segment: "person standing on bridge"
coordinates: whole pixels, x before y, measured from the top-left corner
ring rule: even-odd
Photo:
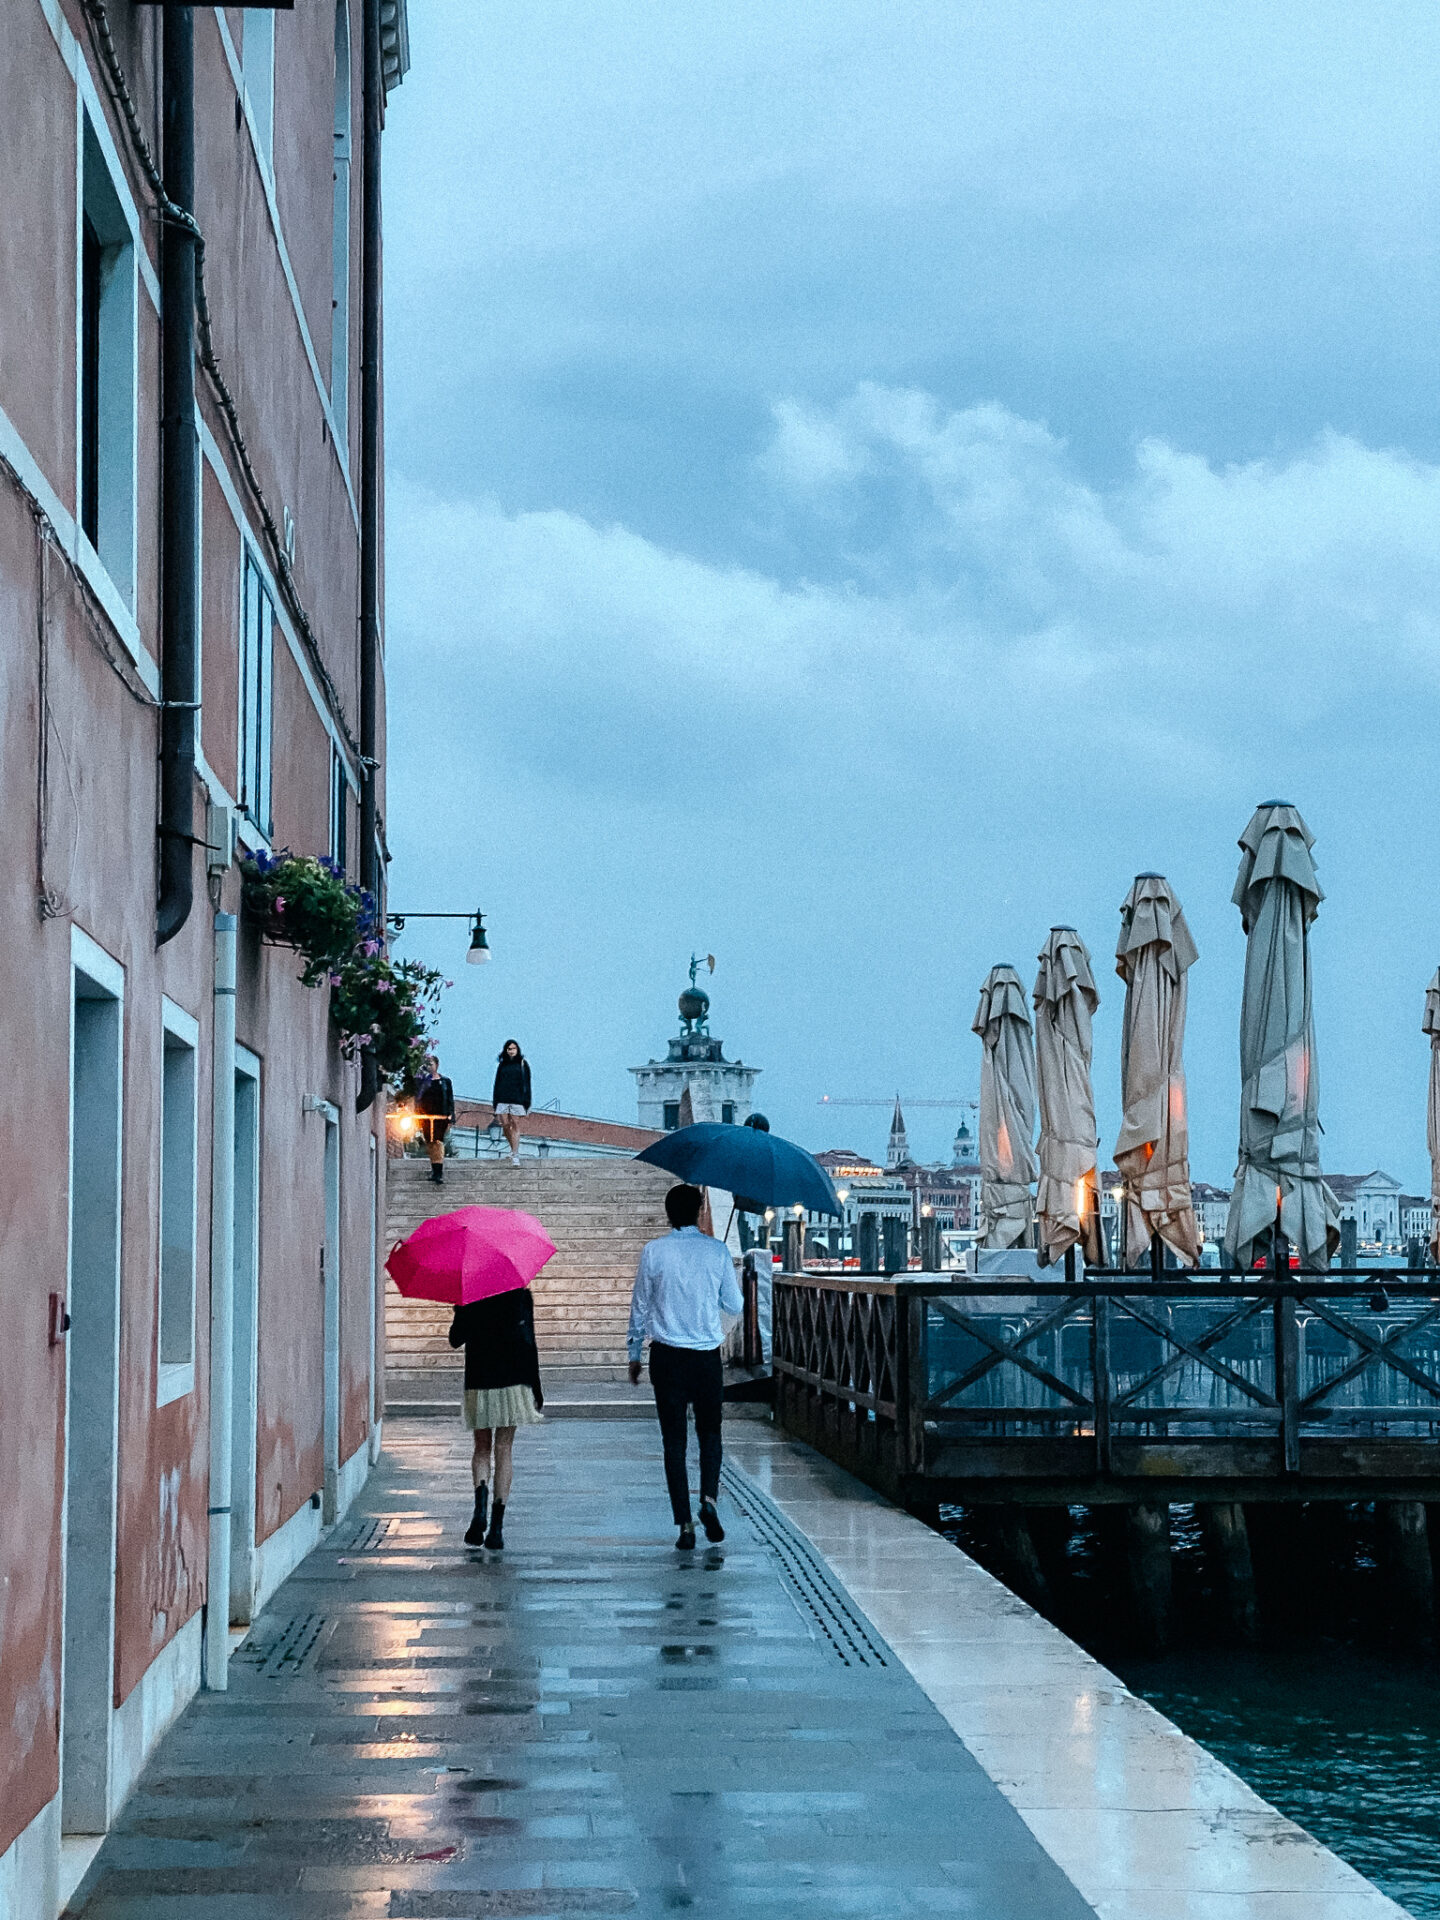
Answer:
[[[512,1166],[519,1164],[519,1119],[529,1112],[532,1102],[531,1073],[528,1061],[524,1057],[517,1039],[506,1040],[499,1056],[492,1094],[493,1111],[510,1146]]]
[[[708,1540],[716,1544],[725,1538],[717,1509],[722,1450],[723,1368],[721,1350],[724,1333],[722,1314],[739,1315],[743,1301],[730,1254],[722,1242],[700,1231],[697,1224],[705,1196],[699,1187],[678,1184],[664,1196],[672,1232],[646,1244],[637,1267],[628,1332],[629,1379],[633,1386],[640,1383],[645,1339],[650,1339],[649,1366],[663,1446],[665,1474],[675,1523],[679,1529],[677,1549],[692,1550],[696,1544],[687,1469],[688,1411],[693,1407],[700,1458],[700,1520]]]
[[[415,1110],[430,1161],[432,1182],[438,1185],[443,1182],[446,1141],[455,1113],[453,1086],[449,1078],[441,1074],[437,1055],[431,1053],[426,1056],[423,1068],[415,1083]]]

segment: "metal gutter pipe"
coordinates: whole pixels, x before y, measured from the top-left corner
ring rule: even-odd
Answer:
[[[212,1124],[210,1284],[208,1566],[203,1645],[204,1686],[209,1690],[225,1690],[228,1684],[232,1478],[232,1455],[236,982],[237,915],[218,912],[214,918],[215,941],[212,1042]]]
[[[195,236],[171,220],[163,221],[161,236],[161,678],[157,947],[174,938],[189,918],[193,900],[194,789],[198,691],[196,686],[197,524],[198,448],[195,413]],[[193,12],[190,6],[167,6],[163,13],[163,184],[175,206],[193,214],[194,192]]]
[[[382,911],[382,881],[377,843],[376,765],[380,571],[379,537],[380,445],[381,137],[383,120],[383,85],[380,0],[363,0],[362,68],[363,81],[361,292],[360,607],[359,717],[361,766],[360,881]],[[377,1090],[374,1062],[364,1057],[357,1110],[371,1106]]]

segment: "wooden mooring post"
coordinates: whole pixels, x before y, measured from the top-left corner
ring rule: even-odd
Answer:
[[[1260,1635],[1260,1618],[1245,1510],[1239,1502],[1201,1503],[1196,1509],[1210,1573],[1214,1581],[1221,1619],[1229,1636],[1242,1644],[1254,1644]]]
[[[1156,1654],[1167,1650],[1171,1630],[1172,1588],[1170,1513],[1167,1503],[1146,1501],[1127,1506],[1124,1510],[1124,1539],[1136,1629],[1143,1643]]]
[[[1376,1516],[1392,1601],[1388,1624],[1394,1639],[1416,1646],[1429,1646],[1434,1640],[1434,1581],[1425,1504],[1417,1500],[1376,1502]]]

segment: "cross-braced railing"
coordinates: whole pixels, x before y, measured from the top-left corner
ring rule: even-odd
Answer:
[[[890,1457],[898,1474],[920,1474],[941,1453],[953,1464],[982,1442],[993,1462],[995,1442],[1043,1439],[1085,1443],[1090,1473],[1111,1473],[1117,1446],[1184,1441],[1187,1448],[1260,1442],[1279,1473],[1299,1472],[1304,1444],[1323,1439],[1433,1443],[1440,1479],[1440,1278],[1350,1268],[1325,1274],[1187,1275],[1097,1271],[1078,1281],[783,1275],[774,1290],[774,1362],[781,1418],[798,1430],[846,1437],[848,1446]]]

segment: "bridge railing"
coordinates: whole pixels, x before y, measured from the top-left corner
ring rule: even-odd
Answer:
[[[1276,1472],[1295,1473],[1304,1444],[1314,1440],[1440,1442],[1440,1276],[1406,1277],[1393,1270],[1344,1269],[1325,1274],[1182,1276],[1098,1272],[1076,1282],[785,1273],[774,1284],[774,1360],[779,1418],[829,1451],[875,1466],[885,1479],[969,1470],[981,1448],[993,1473],[1005,1472],[1001,1444],[1042,1440],[1067,1443],[1058,1472],[1109,1475],[1123,1450],[1125,1471],[1136,1471],[1140,1449],[1183,1442],[1187,1451],[1249,1443],[1251,1459],[1273,1456]]]

